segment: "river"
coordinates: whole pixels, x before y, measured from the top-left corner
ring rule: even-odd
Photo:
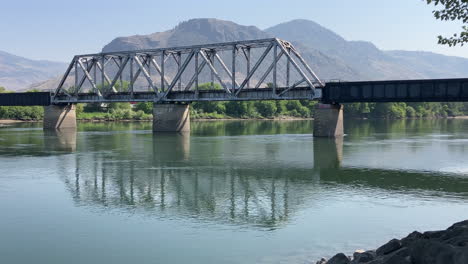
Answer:
[[[349,254],[358,248],[372,249],[395,237],[402,237],[414,230],[445,229],[454,222],[468,219],[468,120],[439,119],[435,120],[345,120],[345,136],[343,140],[317,139],[312,138],[312,121],[229,121],[193,122],[191,134],[152,134],[150,123],[80,123],[77,131],[43,132],[41,123],[16,124],[0,128],[0,263],[140,263],[311,263],[321,257],[343,252]]]

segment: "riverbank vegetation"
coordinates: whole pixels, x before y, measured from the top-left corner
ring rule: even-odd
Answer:
[[[190,109],[192,119],[221,119],[240,118],[244,119],[299,118],[310,118],[314,116],[316,101],[300,100],[290,100],[286,101],[240,101],[218,102],[192,102]],[[354,103],[345,105],[345,115],[354,118],[381,118],[392,119],[415,118],[429,118],[450,117],[468,115],[468,103],[457,103]],[[77,104],[76,108],[77,118],[81,120],[100,121],[135,120],[152,120],[153,103],[149,102],[133,103],[87,104]],[[43,107],[39,106],[0,106],[0,119],[33,120],[41,120],[44,114]],[[211,84],[202,84],[199,89],[208,89]],[[0,87],[0,92],[8,92],[5,88]]]
[[[428,103],[422,102],[424,103],[353,103],[345,105],[344,110],[346,115],[359,118],[383,118],[392,119],[415,118],[434,118],[453,117],[457,116],[468,115],[468,103],[453,102],[449,103]]]

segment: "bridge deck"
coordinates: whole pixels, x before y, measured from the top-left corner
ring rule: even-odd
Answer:
[[[29,92],[25,93],[0,93],[0,106],[46,106],[51,104],[51,96],[50,92]]]
[[[322,92],[322,96],[321,100],[325,103],[367,102],[438,102],[461,101],[468,101],[468,77],[461,79],[437,79],[415,80],[370,81],[358,82],[345,82],[327,83]]]
[[[326,83],[325,88],[315,88],[315,95],[309,87],[297,87],[293,89],[277,88],[274,93],[272,88],[243,89],[236,97],[222,90],[178,91],[172,91],[164,98],[164,102],[222,101],[272,100],[291,100],[295,99],[312,100],[319,100],[326,103],[373,102],[443,102],[468,101],[468,78],[461,79],[404,80],[385,81],[341,82]],[[72,98],[62,94],[57,96],[52,102],[52,94],[47,92],[37,93],[8,93],[0,94],[0,105],[7,106],[17,105],[22,106],[79,103],[137,102],[146,101],[154,102],[159,100],[155,92],[112,93],[103,97],[92,93],[82,93]]]
[[[277,96],[273,93],[273,89],[269,88],[248,89],[244,89],[236,96],[227,93],[223,90],[202,90],[197,92],[195,91],[171,91],[161,102],[181,102],[210,101],[238,101],[261,100],[285,100],[300,99],[309,100],[316,99],[312,90],[306,86],[288,90],[285,88],[276,88],[276,94],[282,94],[281,97]],[[54,103],[61,103],[80,102],[84,103],[91,102],[101,102],[105,103],[112,102],[140,102],[144,101],[155,102],[159,99],[157,94],[153,92],[136,92],[132,93],[126,92],[121,92],[117,93],[113,93],[102,97],[94,93],[87,93],[79,94],[74,98],[69,98],[65,95],[58,96],[54,99]],[[316,89],[315,96],[320,95],[321,93],[320,89]]]

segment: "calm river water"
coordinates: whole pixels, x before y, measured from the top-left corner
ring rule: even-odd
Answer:
[[[308,263],[340,251],[350,254],[357,248],[372,249],[394,237],[402,237],[414,230],[443,229],[457,221],[468,219],[468,120],[347,121],[344,140],[313,139],[311,134],[313,121],[259,121],[193,122],[191,134],[152,134],[150,123],[81,123],[77,132],[64,131],[59,133],[42,132],[41,124],[21,124],[0,128],[0,263],[18,263],[140,263]]]

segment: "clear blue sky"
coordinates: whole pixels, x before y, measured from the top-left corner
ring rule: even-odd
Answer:
[[[0,11],[2,19],[0,26],[0,50],[29,58],[68,61],[76,54],[97,52],[115,37],[164,31],[173,27],[180,22],[192,18],[210,17],[232,21],[245,25],[255,25],[261,29],[294,19],[302,18],[312,20],[336,32],[348,40],[366,40],[372,42],[382,49],[426,50],[449,55],[468,57],[468,46],[453,48],[438,45],[436,36],[442,33],[451,34],[460,30],[461,23],[436,21],[432,14],[432,6],[427,6],[423,0],[325,0],[290,0],[286,1],[266,0],[239,0],[235,1],[207,0],[146,0],[142,1],[134,0],[120,1],[78,0],[74,1],[60,0],[3,0]]]

